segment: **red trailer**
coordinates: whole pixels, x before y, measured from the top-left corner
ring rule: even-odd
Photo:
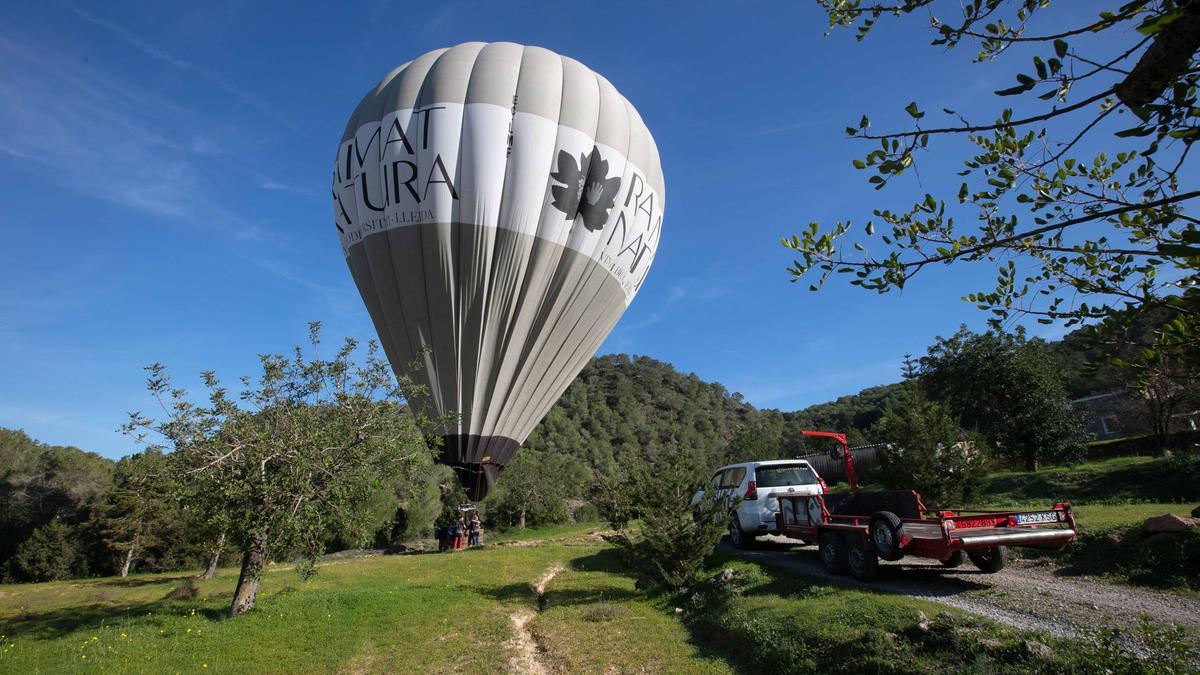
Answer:
[[[869,582],[877,577],[879,560],[898,560],[907,555],[936,559],[948,567],[958,567],[967,557],[982,571],[993,574],[1003,568],[1007,559],[1007,548],[1011,546],[1062,549],[1075,539],[1075,524],[1069,503],[1056,503],[1052,508],[1036,511],[1007,512],[928,510],[915,491],[859,491],[854,472],[853,460],[844,434],[804,431],[805,436],[833,439],[838,445],[836,452],[845,463],[851,492],[813,495],[779,495],[778,526],[785,536],[818,544],[822,563],[831,573],[842,574],[848,572],[856,579]]]

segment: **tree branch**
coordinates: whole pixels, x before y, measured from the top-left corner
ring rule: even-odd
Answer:
[[[981,126],[950,127],[924,130],[919,129],[915,131],[878,135],[863,134],[854,136],[855,138],[875,140],[915,137],[930,134],[963,133],[970,133],[1022,126],[1031,123],[1044,121],[1077,110],[1090,104],[1103,99],[1114,92],[1111,88],[1082,101],[1060,109],[1056,109],[1044,114],[1018,120]]]

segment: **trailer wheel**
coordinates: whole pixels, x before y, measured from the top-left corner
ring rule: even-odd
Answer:
[[[991,574],[999,572],[1006,566],[1007,560],[1007,548],[1002,546],[976,550],[968,552],[968,556],[974,565],[983,572]]]
[[[845,541],[839,534],[832,532],[824,532],[819,539],[819,551],[822,563],[827,571],[836,575],[845,574],[847,569],[847,558]]]
[[[879,511],[872,515],[870,522],[870,544],[878,556],[886,560],[898,560],[904,555],[901,551],[901,543],[903,535],[903,525],[901,520],[895,513],[888,511]]]
[[[879,558],[875,551],[860,537],[853,537],[850,541],[846,552],[847,564],[852,577],[863,582],[874,582],[878,576]]]
[[[948,568],[956,568],[960,566],[965,562],[966,557],[962,550],[958,550],[951,553],[947,559],[940,561],[942,566]]]

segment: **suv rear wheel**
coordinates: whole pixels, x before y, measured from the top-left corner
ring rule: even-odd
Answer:
[[[736,511],[732,517],[729,529],[731,541],[736,548],[744,550],[754,548],[756,541],[754,537],[744,532],[740,524],[740,520]]]

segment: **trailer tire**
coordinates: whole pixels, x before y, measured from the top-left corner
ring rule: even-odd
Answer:
[[[869,536],[870,546],[880,558],[891,561],[899,560],[903,555],[901,548],[903,533],[903,525],[901,520],[895,513],[888,511],[879,511],[872,515],[870,522]]]
[[[957,568],[965,562],[966,557],[962,550],[958,550],[951,553],[947,559],[940,561],[942,566],[949,569]]]
[[[849,542],[846,553],[847,565],[853,579],[864,582],[873,582],[878,578],[879,558],[873,548],[867,544],[863,538],[853,537]]]
[[[983,572],[990,574],[999,572],[1006,566],[1007,560],[1007,548],[1003,546],[999,546],[989,548],[976,550],[968,552],[968,556],[974,565]]]
[[[819,552],[822,563],[827,571],[832,574],[839,575],[845,574],[847,570],[846,542],[839,534],[832,532],[825,532],[819,536]]]

